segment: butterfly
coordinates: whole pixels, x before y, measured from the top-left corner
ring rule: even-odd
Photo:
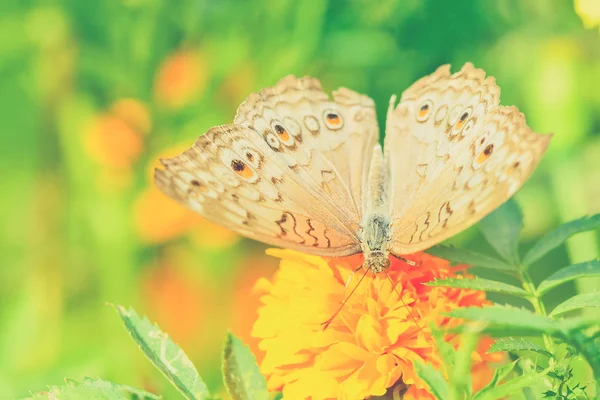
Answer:
[[[214,127],[198,138],[192,147],[176,157],[161,160],[164,169],[155,169],[155,183],[164,193],[210,220],[245,236],[268,244],[323,256],[345,256],[364,253],[363,268],[379,274],[390,266],[389,254],[399,257],[426,249],[473,225],[513,195],[534,171],[552,135],[538,135],[527,126],[524,115],[515,107],[499,106],[500,90],[494,78],[467,62],[459,72],[451,74],[449,65],[441,66],[433,73],[417,81],[403,93],[398,103],[393,95],[388,107],[383,150],[379,143],[379,132],[373,99],[345,88],[334,91],[332,100],[316,78],[287,76],[273,86],[252,94],[238,107],[233,123]]]

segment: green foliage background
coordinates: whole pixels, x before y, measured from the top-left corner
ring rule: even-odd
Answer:
[[[516,0],[292,1],[111,0],[105,1],[49,0],[8,0],[0,3],[0,163],[2,170],[0,223],[0,398],[13,398],[62,382],[63,378],[99,377],[167,394],[171,390],[130,341],[106,301],[130,305],[153,318],[182,345],[214,393],[221,386],[218,368],[219,346],[228,326],[240,326],[236,334],[249,341],[248,324],[239,321],[251,319],[253,310],[238,308],[240,288],[248,291],[256,277],[246,273],[251,267],[268,276],[274,263],[260,255],[265,247],[248,241],[214,246],[186,233],[159,243],[144,240],[135,222],[139,198],[149,185],[149,163],[163,150],[195,138],[211,126],[230,121],[239,102],[250,92],[272,84],[287,74],[318,76],[328,90],[343,85],[374,97],[382,123],[389,97],[444,63],[452,63],[455,70],[469,60],[495,77],[502,88],[502,104],[519,106],[534,130],[555,135],[538,171],[517,195],[525,220],[523,248],[559,223],[600,211],[600,34],[598,29],[585,29],[570,0]],[[103,167],[85,145],[91,122],[122,98],[134,98],[146,105],[153,127],[143,137],[143,151],[128,165],[128,178],[123,185],[117,177],[127,174]],[[175,107],[165,106],[156,88],[158,70],[177,51],[192,52],[198,61],[193,67],[199,78],[194,96]],[[560,267],[598,257],[598,234],[591,232],[577,236],[539,261],[531,273],[537,279]],[[590,279],[551,292],[545,297],[551,306],[582,290],[588,292],[600,285],[598,279]],[[484,252],[492,252],[473,228],[451,241]],[[168,314],[185,327],[186,318],[198,318],[187,335],[169,330]],[[165,271],[178,277],[170,290],[164,289],[152,272]],[[205,295],[173,300],[173,295],[188,289],[181,282],[190,283]],[[171,312],[156,310],[161,303],[174,306]]]

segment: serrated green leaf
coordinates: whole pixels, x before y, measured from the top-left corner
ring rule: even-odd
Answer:
[[[507,338],[505,339],[500,339],[493,343],[488,352],[489,353],[500,351],[506,351],[510,352],[521,351],[531,351],[551,357],[553,356],[550,352],[546,351],[543,347],[537,344],[522,338],[514,339],[516,338]]]
[[[193,400],[211,399],[208,388],[187,356],[168,336],[146,318],[141,318],[132,308],[128,310],[118,305],[115,307],[127,330],[145,355],[182,394],[186,399]]]
[[[513,371],[518,361],[519,360],[514,361],[501,367],[495,369],[493,376],[489,383],[480,390],[473,396],[473,400],[477,400],[499,384]]]
[[[97,388],[104,387],[110,387],[117,388],[125,393],[129,394],[129,399],[150,400],[156,400],[162,397],[143,390],[126,385],[117,384],[107,381],[100,379],[96,379],[85,377],[82,383],[88,386]]]
[[[505,383],[492,388],[481,394],[476,395],[474,400],[493,400],[502,399],[507,396],[512,395],[520,391],[537,383],[548,373],[548,369],[541,371],[528,373],[512,379]]]
[[[546,333],[547,334],[563,336],[564,334],[560,322],[547,317],[541,316],[524,309],[506,306],[493,306],[481,308],[477,307],[461,308],[452,311],[446,314],[453,317],[486,323],[483,332],[494,336],[520,336],[540,334]],[[463,331],[465,327],[459,327],[458,332]]]
[[[480,290],[513,295],[523,297],[531,296],[531,294],[518,287],[501,282],[485,279],[478,278],[472,279],[466,279],[449,278],[445,279],[437,280],[428,283],[425,285],[432,286],[450,287],[454,288]]]
[[[514,266],[519,265],[518,248],[518,242],[523,223],[522,213],[518,205],[514,200],[510,199],[492,213],[480,221],[478,226],[485,238],[505,261]]]
[[[51,386],[47,392],[42,392],[34,394],[31,398],[35,399],[68,400],[158,400],[160,397],[148,392],[128,386],[116,384],[105,380],[97,379],[85,378],[81,383],[73,380],[68,380],[66,384],[62,386]]]
[[[550,314],[550,316],[558,316],[567,312],[587,307],[600,307],[600,292],[594,292],[590,293],[585,293],[576,295],[572,297],[555,307]]]
[[[557,271],[539,284],[537,290],[540,295],[546,293],[553,288],[561,284],[578,278],[596,276],[600,275],[600,260],[594,260],[590,261],[584,262],[565,267]]]
[[[546,254],[566,241],[568,238],[577,233],[596,229],[600,228],[600,214],[596,214],[592,216],[585,217],[565,223],[544,236],[528,251],[523,259],[523,264],[530,265],[538,260]]]
[[[224,382],[228,392],[233,400],[267,400],[269,396],[266,385],[266,380],[261,374],[255,358],[249,348],[243,344],[241,340],[236,337],[232,334],[228,332],[223,350],[223,356],[222,367]]]
[[[478,267],[502,271],[516,271],[516,268],[500,260],[465,249],[441,245],[437,245],[425,251],[430,254],[450,261],[457,264],[465,264]]]
[[[416,374],[428,385],[430,393],[435,396],[436,399],[440,400],[444,400],[448,399],[449,391],[448,384],[440,372],[434,368],[430,365],[416,360],[413,364],[415,369]]]

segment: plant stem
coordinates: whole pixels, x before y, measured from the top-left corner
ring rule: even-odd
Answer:
[[[534,310],[538,315],[547,316],[547,312],[544,304],[528,271],[526,266],[522,266],[519,270],[523,288],[525,290],[533,296],[529,300],[533,306]],[[543,338],[546,350],[552,354],[554,350],[554,345],[549,335],[545,334],[544,333]]]

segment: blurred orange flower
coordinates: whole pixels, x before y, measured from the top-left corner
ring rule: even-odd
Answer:
[[[87,130],[85,138],[85,147],[89,155],[102,166],[119,169],[129,169],[138,158],[143,150],[143,137],[151,128],[150,115],[143,103],[133,99],[121,99],[112,104],[110,112],[101,113],[93,119]]]
[[[189,349],[193,347],[201,330],[205,328],[210,309],[214,308],[214,296],[210,287],[205,280],[192,276],[179,266],[189,264],[189,260],[180,260],[184,256],[177,254],[177,250],[172,250],[162,256],[157,265],[147,271],[142,278],[142,287],[145,301],[148,308],[148,315],[160,325],[175,341]]]
[[[207,67],[199,53],[189,50],[179,50],[166,58],[162,63],[155,77],[154,90],[155,98],[158,104],[168,109],[178,109],[188,104],[198,96],[203,91],[207,78]]]
[[[260,368],[268,380],[269,390],[281,390],[286,399],[356,399],[385,394],[386,389],[401,379],[410,387],[404,399],[422,399],[433,398],[426,386],[416,375],[412,366],[413,360],[418,359],[438,367],[442,365],[441,359],[435,350],[429,327],[431,323],[444,327],[455,326],[460,322],[441,314],[458,307],[487,305],[484,292],[427,286],[422,284],[434,279],[454,276],[453,270],[447,261],[422,253],[412,255],[411,259],[418,263],[418,267],[410,267],[398,260],[392,260],[392,266],[387,272],[406,306],[402,302],[385,275],[368,273],[346,304],[327,329],[323,330],[321,323],[331,317],[347,294],[362,276],[361,271],[351,277],[352,270],[362,263],[362,256],[328,260],[287,250],[270,250],[269,254],[282,258],[279,270],[273,280],[261,279],[257,284],[257,290],[262,293],[259,316],[253,328],[253,336],[262,339],[258,347],[266,353]],[[476,388],[484,385],[492,375],[492,370],[486,363],[498,360],[499,354],[488,355],[481,345],[473,358],[473,381]]]
[[[137,100],[129,98],[126,98],[115,101],[111,106],[111,112],[137,131],[144,134],[149,133],[152,127],[152,123],[150,114],[147,108],[144,104]]]
[[[140,194],[134,207],[135,226],[142,241],[153,244],[165,242],[187,233],[191,233],[191,238],[194,243],[201,248],[220,249],[232,246],[239,240],[239,235],[228,229],[212,223],[201,216],[164,195],[155,185],[151,184],[147,189]],[[166,149],[151,159],[148,165],[148,178],[151,182],[155,168],[163,168],[159,160],[177,155],[190,148],[190,144],[182,144]]]
[[[188,232],[193,227],[202,224],[204,220],[201,216],[179,204],[162,193],[156,186],[152,185],[141,193],[134,206],[135,227],[142,242],[153,244],[160,243],[170,240]]]
[[[245,257],[239,273],[235,274],[232,293],[232,312],[227,313],[233,317],[229,327],[249,347],[259,362],[262,360],[262,353],[259,349],[259,339],[251,335],[252,327],[258,315],[257,311],[260,305],[260,299],[254,294],[256,283],[259,279],[268,276],[272,276],[277,269],[277,259],[263,255],[259,257],[253,256]]]

